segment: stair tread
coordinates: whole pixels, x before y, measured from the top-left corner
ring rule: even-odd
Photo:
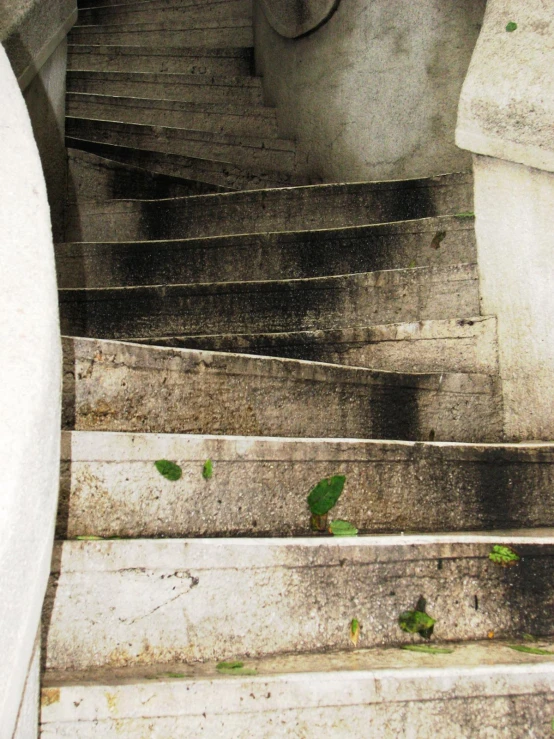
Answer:
[[[346,476],[345,489],[330,517],[351,521],[362,533],[437,532],[484,529],[505,531],[516,526],[542,526],[554,522],[554,508],[549,494],[554,478],[554,443],[520,444],[484,444],[357,439],[250,437],[246,436],[136,433],[100,431],[63,431],[62,436],[62,469],[57,537],[63,539],[89,535],[126,538],[187,537],[274,537],[311,535],[306,496],[318,481],[338,473]],[[182,479],[176,482],[163,482],[153,463],[159,459],[171,459],[182,467]],[[206,458],[213,462],[213,475],[207,484],[201,474]]]

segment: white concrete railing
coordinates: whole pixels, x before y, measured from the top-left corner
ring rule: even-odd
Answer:
[[[482,312],[496,315],[498,323],[499,362],[504,404],[504,430],[507,440],[554,440],[554,3],[550,0],[488,0],[484,22],[461,94],[456,137],[458,145],[474,153],[476,231]]]
[[[61,383],[61,357],[54,259],[49,212],[42,168],[24,101],[6,54],[0,45],[0,126],[2,155],[0,159],[0,275],[2,286],[0,293],[0,446],[2,458],[0,469],[0,659],[0,739],[12,738],[35,643],[50,565],[58,491]]]

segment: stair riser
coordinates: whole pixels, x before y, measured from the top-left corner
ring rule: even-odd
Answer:
[[[153,345],[223,352],[233,352],[323,362],[397,372],[456,372],[498,374],[498,350],[495,318],[478,318],[466,320],[422,321],[417,323],[391,324],[367,328],[275,334],[245,334],[205,336],[180,336],[148,339],[141,342]]]
[[[228,50],[221,50],[221,56],[199,54],[191,55],[191,49],[152,48],[121,46],[99,46],[71,45],[68,50],[68,70],[84,70],[104,72],[126,72],[132,68],[134,72],[149,73],[175,73],[200,75],[247,76],[253,72],[253,63],[251,55],[246,49],[242,54],[238,48],[233,56]]]
[[[197,181],[204,184],[232,190],[252,190],[273,187],[281,187],[293,184],[291,174],[259,170],[252,168],[242,168],[232,164],[214,160],[195,158],[134,149],[93,142],[67,137],[66,142],[67,146],[95,154],[119,162],[146,169],[152,172]],[[65,238],[78,240],[84,238],[85,226],[79,230],[79,236],[73,232]],[[103,205],[107,218],[110,212],[110,204]],[[83,206],[87,211],[91,207],[96,211],[99,206]]]
[[[478,281],[475,267],[471,264],[454,267],[391,271],[287,282],[231,283],[94,290],[61,290],[60,295],[61,332],[67,335],[122,339],[201,333],[205,334],[295,331],[342,328],[408,321],[449,318],[456,315],[469,316],[479,313]]]
[[[419,440],[498,441],[501,431],[497,381],[482,375],[392,375],[359,369],[308,364],[285,360],[181,350],[157,350],[144,346],[99,341],[66,339],[64,343],[65,371],[63,428],[76,430],[327,438],[366,438]]]
[[[115,79],[87,78],[83,76],[76,77],[68,76],[68,91],[75,92],[130,97],[162,99],[203,103],[241,104],[247,106],[263,104],[262,92],[259,87],[232,85],[218,85],[207,83],[178,83],[135,80],[131,78],[119,80]]]
[[[338,726],[342,737],[394,737],[400,739],[431,736],[437,739],[466,739],[486,736],[481,732],[494,728],[494,739],[511,739],[528,736],[530,726],[547,737],[554,708],[552,697],[554,678],[551,664],[518,666],[485,666],[473,671],[463,668],[444,670],[429,667],[397,674],[381,671],[279,675],[206,681],[173,680],[141,681],[135,684],[71,685],[43,690],[42,737],[61,739],[118,739],[123,735],[131,739],[189,736],[232,737],[236,739],[250,739],[253,725],[258,739],[287,738],[301,736],[307,739],[336,736]],[[49,704],[52,697],[59,699]]]
[[[75,202],[98,201],[121,198],[140,198],[146,195],[161,198],[185,196],[217,191],[217,187],[203,184],[192,180],[183,180],[153,173],[95,157],[79,151],[70,149],[68,153],[68,178],[66,215],[71,211],[71,203]]]
[[[109,121],[120,121],[129,123],[175,127],[199,131],[206,131],[223,134],[252,136],[253,131],[257,137],[279,138],[275,119],[248,113],[220,113],[216,111],[200,111],[172,108],[170,101],[166,103],[168,107],[155,107],[159,101],[145,100],[143,104],[137,104],[133,98],[124,99],[126,104],[121,104],[118,98],[104,100],[99,96],[94,96],[92,100],[87,96],[74,93],[69,93],[66,110],[68,116]]]
[[[471,178],[465,174],[448,178],[426,181],[417,180],[410,183],[363,183],[352,185],[326,185],[304,188],[230,194],[222,196],[162,203],[120,203],[81,207],[74,219],[81,224],[76,237],[69,235],[67,239],[95,241],[129,241],[129,232],[138,233],[134,224],[147,221],[157,224],[155,239],[172,239],[233,234],[246,234],[285,231],[300,231],[403,221],[466,212],[472,209],[472,191]],[[111,158],[119,156],[107,145],[97,145],[87,149]],[[460,226],[473,226],[473,219],[458,219]],[[126,155],[128,159],[136,159],[141,153],[130,150]],[[144,154],[144,166],[151,167]],[[167,170],[167,175],[179,173]]]
[[[517,545],[522,559],[514,568],[504,568],[488,560],[491,543],[402,544],[399,537],[376,546],[373,538],[322,543],[322,539],[238,541],[208,540],[69,542],[55,547],[51,585],[46,597],[44,620],[49,626],[45,647],[46,668],[63,669],[202,660],[218,660],[240,655],[258,656],[349,647],[349,624],[354,617],[362,624],[364,647],[414,641],[398,627],[399,613],[412,608],[423,594],[429,614],[437,619],[433,637],[438,640],[484,639],[491,630],[497,639],[522,633],[551,634],[554,630],[554,584],[551,577],[554,546]]]
[[[204,47],[219,48],[223,47],[238,48],[253,46],[252,26],[250,22],[248,25],[225,28],[200,28],[196,30],[176,29],[145,30],[140,28],[131,31],[131,26],[121,27],[117,30],[109,30],[109,27],[74,27],[69,37],[70,44],[111,45],[191,47]],[[147,24],[136,24],[138,26]]]
[[[217,135],[201,132],[144,126],[143,127],[99,121],[82,121],[78,119],[67,119],[67,131],[68,135],[93,141],[157,152],[211,159],[230,162],[239,166],[251,166],[282,171],[293,171],[295,162],[295,152],[289,148],[289,143],[278,140],[263,141],[258,139],[238,138],[224,136],[222,141],[217,139]]]
[[[338,473],[346,476],[345,491],[328,518],[352,521],[361,532],[374,534],[407,531],[434,531],[493,530],[554,525],[554,505],[550,493],[554,484],[554,447],[519,448],[425,445],[402,443],[255,439],[157,435],[77,433],[63,435],[60,502],[57,534],[60,539],[85,535],[132,538],[251,536],[309,536],[311,532],[306,496],[317,482]],[[164,480],[153,465],[157,459],[171,459],[180,465],[184,474],[177,483]],[[206,459],[213,460],[213,477],[207,482],[201,474]]]
[[[152,204],[145,204],[142,214],[135,213],[127,219],[115,218],[117,227],[112,229],[106,218],[95,217],[94,236],[126,236],[132,243],[81,243],[59,245],[56,250],[59,287],[107,287],[204,282],[246,281],[306,278],[421,266],[445,266],[476,261],[474,227],[463,227],[454,219],[433,219],[428,222],[390,224],[331,231],[261,234],[193,240],[149,243],[147,239],[159,239],[174,228],[171,222],[157,221]],[[75,208],[67,213],[67,235],[83,236]],[[430,247],[437,230],[445,234],[440,250]],[[84,235],[88,237],[94,235],[87,228]]]
[[[138,5],[132,6],[128,5],[121,8],[110,7],[106,8],[89,10],[82,9],[79,13],[79,26],[98,25],[109,26],[111,31],[113,25],[137,23],[169,23],[176,22],[180,28],[186,28],[190,23],[193,27],[197,27],[199,21],[212,22],[217,19],[242,19],[251,21],[252,15],[251,3],[240,0],[232,0],[228,2],[214,3],[203,7],[197,6],[181,6],[176,1],[172,6],[149,3],[143,9]]]

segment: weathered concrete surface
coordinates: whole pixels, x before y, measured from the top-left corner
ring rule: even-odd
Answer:
[[[554,439],[554,326],[552,320],[554,305],[552,258],[554,247],[553,213],[554,209],[554,174],[487,157],[476,157],[475,161],[478,255],[482,311],[497,315],[498,321],[499,361],[504,399],[505,432],[510,439]]]
[[[59,291],[61,328],[64,335],[130,340],[149,337],[204,333],[278,332],[341,328],[475,315],[480,311],[476,266],[471,264],[442,267],[426,267],[294,280],[280,280],[124,287],[120,288],[64,289]]]
[[[12,739],[37,739],[39,731],[40,695],[41,684],[40,663],[40,638],[36,638],[34,650],[29,667],[23,697],[19,709],[17,724]]]
[[[385,223],[448,215],[464,214],[473,211],[473,182],[471,174],[456,174],[428,179],[279,188],[259,191],[220,194],[176,200],[82,204],[76,213],[70,215],[70,230],[66,238],[75,241],[128,241],[130,233],[136,233],[137,223],[142,224],[139,239],[171,239],[280,231],[297,231]],[[93,152],[113,159],[116,147],[96,144]],[[128,149],[129,155],[139,167],[141,153]],[[459,222],[462,228],[465,218]]]
[[[505,529],[554,525],[554,503],[550,494],[554,481],[554,445],[478,445],[315,439],[286,439],[85,432],[63,432],[61,486],[57,536],[61,538],[91,535],[107,537],[302,536],[310,535],[310,517],[305,498],[316,483],[337,473],[346,475],[346,488],[329,518],[349,520],[363,533]],[[153,466],[157,459],[171,459],[181,466],[184,475],[177,482],[166,481]],[[208,482],[201,475],[206,459],[212,459],[214,474]]]
[[[260,79],[254,77],[208,77],[196,75],[138,73],[130,71],[124,72],[68,71],[67,80],[68,91],[73,92],[146,98],[171,99],[183,101],[245,105],[263,105]]]
[[[68,117],[66,121],[67,135],[71,137],[145,150],[224,161],[240,166],[266,169],[294,173],[295,165],[295,143],[278,138],[264,139],[254,135],[238,135],[208,131],[187,130],[174,127],[73,118]],[[225,88],[225,94],[240,100],[245,88]],[[211,95],[218,87],[194,85],[194,89],[207,89]],[[252,88],[248,88],[248,93],[252,92]],[[192,98],[197,97],[193,91]]]
[[[167,676],[167,667],[99,670],[79,674],[80,686],[71,673],[47,675],[43,692],[42,737],[77,739],[117,739],[123,733],[131,739],[142,739],[145,734],[156,739],[180,735],[230,736],[247,739],[253,735],[266,739],[277,737],[318,738],[322,736],[359,737],[371,735],[392,739],[430,736],[446,739],[485,739],[493,735],[502,739],[528,736],[531,730],[538,736],[549,736],[552,709],[553,665],[549,658],[519,654],[502,643],[456,645],[452,655],[427,655],[401,650],[364,650],[322,655],[309,655],[248,660],[246,664],[257,671],[257,677],[221,677],[211,665],[188,666],[177,662],[170,671],[186,677],[174,680]]]
[[[554,172],[554,57],[554,11],[551,3],[544,0],[528,0],[524,3],[514,0],[489,0],[483,25],[461,95],[456,136],[457,145],[472,152]],[[509,33],[506,28],[509,22],[517,23],[517,28]]]
[[[492,317],[477,317],[468,319],[435,320],[344,329],[265,334],[240,334],[181,336],[148,339],[141,342],[161,346],[266,355],[401,372],[456,372],[479,373],[494,375],[498,373],[498,354],[496,334],[496,319]]]
[[[196,25],[183,22],[149,23],[132,23],[113,26],[75,26],[71,33],[70,40],[72,44],[105,45],[163,46],[206,47],[218,48],[225,47],[253,47],[252,21],[248,20],[228,20],[224,21],[210,20],[203,21],[199,20]]]
[[[498,637],[515,636],[524,632],[545,636],[554,632],[554,584],[551,576],[554,539],[551,531],[538,535],[526,534],[362,537],[353,539],[223,539],[69,542],[55,546],[51,585],[44,605],[46,668],[65,669],[224,659],[232,655],[258,656],[349,647],[349,624],[354,617],[363,625],[363,647],[419,642],[398,627],[399,613],[414,607],[420,596],[426,597],[428,613],[437,619],[433,637],[438,640],[485,639],[490,630]],[[513,568],[503,568],[487,558],[494,543],[516,547],[522,558]]]
[[[218,187],[197,182],[155,173],[136,167],[112,161],[75,149],[69,149],[67,153],[68,163],[68,181],[66,201],[66,222],[72,218],[71,203],[93,200],[97,201],[109,199],[144,197],[145,193],[159,197],[178,197],[216,191]],[[71,228],[79,228],[73,223]]]
[[[206,75],[225,75],[229,76],[250,75],[253,69],[253,50],[248,47],[241,47],[217,49],[192,47],[171,47],[167,46],[155,47],[139,46],[141,47],[126,46],[71,44],[68,50],[68,68],[76,70],[117,71],[124,72],[131,68],[136,72],[193,74]]]
[[[275,172],[252,167],[245,168],[222,161],[149,151],[88,141],[66,136],[66,145],[70,148],[77,148],[114,161],[146,169],[152,172],[196,181],[230,190],[253,190],[269,188],[280,188],[293,184],[290,173]],[[297,180],[294,184],[300,184]]]
[[[405,375],[291,360],[151,347],[115,342],[81,339],[66,339],[64,343],[64,428],[82,430],[130,431],[162,433],[205,433],[230,435],[402,439],[470,441],[498,441],[501,433],[497,380],[491,376],[454,374]]]
[[[254,9],[256,57],[268,102],[277,105],[282,135],[298,140],[299,172],[307,174],[311,182],[415,177],[470,167],[469,156],[454,145],[454,134],[459,96],[484,13],[485,0],[420,0],[416,3],[394,0],[369,3],[363,0],[340,3],[331,19],[314,34],[295,40],[283,39],[271,28],[258,5]]]
[[[254,135],[258,138],[278,138],[275,110],[264,106],[241,107],[232,103],[228,105],[118,96],[101,95],[69,92],[67,98],[67,116],[75,117],[162,126],[224,134],[250,136]]]
[[[60,376],[61,362],[54,260],[48,203],[40,160],[24,101],[4,49],[0,47],[0,130],[2,134],[2,156],[0,160],[0,233],[0,273],[2,277],[0,296],[0,345],[3,351],[0,377],[0,442],[4,461],[0,473],[0,652],[0,734],[11,739],[33,651],[49,568],[57,502],[59,458]]]
[[[340,0],[260,0],[260,4],[269,23],[279,34],[287,38],[297,38],[312,31],[316,30],[327,21],[337,8]]]
[[[298,279],[413,267],[457,265],[476,262],[475,235],[473,219],[444,217],[386,224],[308,231],[262,233],[176,240],[139,241],[140,237],[152,236],[157,224],[137,216],[134,223],[129,222],[127,242],[83,242],[59,244],[55,247],[59,287],[112,287],[138,285],[177,284],[212,282]],[[84,227],[74,209],[68,219],[68,231],[77,231]],[[137,183],[137,189],[150,183]]]

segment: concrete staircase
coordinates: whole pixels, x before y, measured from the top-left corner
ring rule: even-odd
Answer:
[[[78,739],[210,737],[548,737],[554,715],[554,581],[551,575],[554,555],[554,445],[506,443],[503,438],[494,317],[480,315],[470,175],[462,173],[402,182],[307,185],[295,173],[294,143],[280,138],[274,110],[264,105],[260,81],[253,76],[250,5],[242,0],[203,2],[87,0],[71,38],[68,89],[69,185],[66,242],[56,246],[64,352],[64,395],[60,503],[52,577],[44,611],[42,736]],[[330,517],[352,521],[361,535],[343,539],[312,531],[306,496],[316,483],[337,473],[346,476],[345,490]],[[422,603],[436,622],[431,642],[400,629],[398,616]],[[498,544],[516,550],[518,563],[505,568],[488,557]],[[165,479],[153,463],[168,459],[182,468],[179,480]],[[353,618],[361,625],[359,640],[351,632]]]

